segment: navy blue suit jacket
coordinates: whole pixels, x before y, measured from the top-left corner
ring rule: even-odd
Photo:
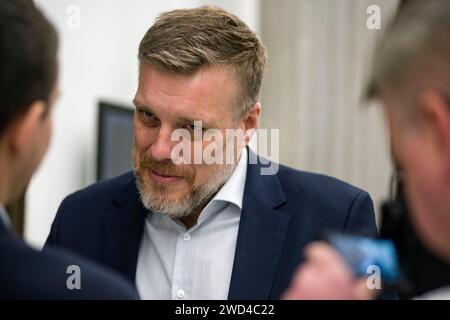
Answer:
[[[117,274],[106,270],[78,256],[59,249],[47,248],[46,252],[39,252],[29,247],[20,239],[7,229],[5,225],[0,220],[0,300],[21,299],[127,299],[137,299],[138,295],[134,287],[127,281]],[[67,286],[67,280],[73,273],[67,273],[67,268],[72,265],[77,265],[80,269],[80,282],[81,288],[69,290]]]
[[[377,232],[372,201],[366,192],[331,177],[299,171],[280,165],[276,175],[260,175],[262,164],[248,164],[247,176],[231,281],[228,299],[278,299],[288,287],[295,271],[303,259],[303,251],[306,244],[322,237],[324,231],[331,230],[347,233],[354,233],[376,236]],[[146,214],[150,214],[142,205],[136,188],[134,175],[130,172],[116,178],[95,184],[67,197],[60,206],[48,239],[48,244],[57,244],[71,249],[119,272],[134,282],[140,244],[143,232],[144,221]]]

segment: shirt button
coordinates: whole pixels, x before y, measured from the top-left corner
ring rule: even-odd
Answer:
[[[176,295],[178,299],[182,299],[185,295],[185,292],[182,290],[178,290],[176,294]]]
[[[182,239],[186,242],[191,240],[191,238],[190,234],[186,233],[182,235]]]

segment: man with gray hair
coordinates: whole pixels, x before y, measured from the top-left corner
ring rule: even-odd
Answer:
[[[401,169],[404,178],[405,190],[412,221],[418,235],[430,251],[450,263],[450,56],[450,3],[446,0],[427,0],[425,1],[413,1],[403,9],[387,31],[377,50],[373,74],[368,93],[369,98],[377,98],[381,101],[390,132],[393,156]],[[365,279],[359,280],[354,278],[351,272],[337,252],[326,244],[317,243],[308,247],[308,260],[299,270],[291,287],[284,297],[290,299],[359,299],[372,297],[374,292],[367,289]],[[444,288],[423,296],[427,298],[450,299],[450,288]]]
[[[327,229],[376,235],[376,229],[372,202],[366,192],[332,178],[299,171],[280,165],[270,175],[262,174],[266,168],[257,156],[247,147],[253,131],[258,128],[261,109],[258,97],[266,64],[266,50],[254,32],[239,18],[219,8],[202,7],[193,9],[174,10],[160,15],[141,41],[139,49],[139,84],[135,97],[133,172],[93,185],[66,198],[58,211],[48,242],[70,248],[118,271],[136,283],[142,299],[273,299],[280,297],[289,284],[293,272],[302,259],[304,245],[320,236]],[[227,136],[229,130],[240,131],[245,134]],[[202,162],[191,161],[199,152]],[[223,155],[233,161],[221,161]],[[187,148],[178,149],[180,143]]]

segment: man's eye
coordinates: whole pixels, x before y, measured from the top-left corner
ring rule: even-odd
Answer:
[[[149,112],[144,110],[140,110],[141,113],[144,118],[149,119],[153,118],[154,116],[153,114]]]
[[[157,126],[159,123],[159,121],[157,117],[152,113],[146,110],[142,109],[140,109],[139,111],[138,109],[139,115],[139,117],[142,122],[149,126]]]
[[[139,110],[139,114],[140,118],[144,121],[151,122],[158,120],[157,119],[154,114],[150,112],[143,109],[141,109]]]

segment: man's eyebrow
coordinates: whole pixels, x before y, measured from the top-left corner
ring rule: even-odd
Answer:
[[[193,123],[196,121],[202,121],[202,126],[207,129],[210,128],[216,128],[217,126],[212,122],[200,119],[196,119],[191,117],[179,117],[178,120],[179,123]],[[152,114],[156,114],[151,110],[153,109],[144,103],[140,103],[137,99],[133,99],[132,101],[133,105],[137,108],[146,109],[144,110],[151,112]]]
[[[135,99],[134,98],[132,102],[133,104],[136,108],[144,109],[149,112],[154,113],[151,107],[150,107],[144,103],[141,103]]]
[[[145,104],[141,103],[136,99],[133,99],[132,102],[133,105],[137,107],[146,107]]]

